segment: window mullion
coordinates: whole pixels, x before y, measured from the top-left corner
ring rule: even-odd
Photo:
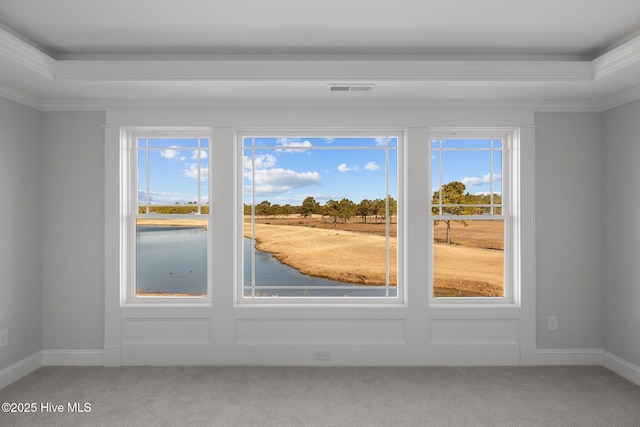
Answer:
[[[202,156],[201,145],[201,140],[202,139],[198,138],[197,147],[197,202],[197,213],[201,215],[201,205],[202,201],[201,196],[201,160]]]
[[[149,140],[147,137],[145,140],[145,213],[148,214],[150,213],[150,179],[149,166],[150,158],[149,160],[150,155],[149,148]],[[137,207],[137,202],[136,205]]]
[[[510,187],[509,176],[510,159],[505,160],[506,143],[496,135],[492,137],[482,136],[476,137],[466,132],[470,136],[438,138],[434,134],[430,140],[432,168],[438,168],[429,174],[437,183],[438,197],[431,204],[432,253],[434,257],[432,275],[432,298],[439,303],[457,303],[464,300],[485,303],[496,300],[502,302],[511,298],[512,293],[509,272],[511,268],[512,257],[508,230],[511,220],[504,208],[505,201],[510,202]],[[455,186],[450,187],[454,194],[444,197],[445,178],[448,182],[462,182],[465,187],[459,198]],[[482,268],[476,271],[475,262],[482,263]],[[501,194],[499,202],[495,195],[499,190]],[[485,201],[485,190],[489,195],[489,201]],[[450,152],[444,160],[444,151]],[[473,215],[463,215],[470,211]],[[456,215],[447,214],[458,211]],[[501,186],[496,180],[502,180]],[[472,195],[466,200],[466,194]],[[502,158],[494,158],[499,154]]]
[[[385,296],[389,298],[390,272],[390,263],[389,259],[390,255],[389,241],[390,225],[390,215],[389,180],[389,138],[387,135],[385,142],[385,196],[386,200],[385,207],[386,211],[385,215],[386,219],[385,230],[386,247],[385,249],[386,253],[385,262]]]
[[[311,300],[315,301],[334,300],[348,296],[350,301],[372,298],[391,298],[402,295],[395,289],[397,280],[390,276],[397,267],[391,264],[392,250],[392,214],[391,197],[397,197],[393,185],[397,185],[398,176],[391,183],[391,175],[397,167],[391,149],[399,150],[395,145],[397,136],[376,137],[370,133],[348,137],[299,137],[281,137],[280,135],[256,136],[248,133],[238,134],[237,140],[244,160],[242,164],[242,178],[243,186],[242,205],[251,204],[251,224],[241,223],[251,228],[251,256],[248,251],[243,263],[238,264],[238,273],[242,274],[246,267],[247,275],[251,272],[251,280],[247,278],[237,285],[239,301],[250,303],[265,303],[279,301],[295,302]],[[279,202],[279,198],[296,200],[295,207],[307,197],[299,188],[297,183],[308,179],[313,182],[309,177],[320,176],[320,171],[325,171],[329,174],[332,167],[337,167],[340,172],[361,173],[360,178],[352,178],[347,174],[343,175],[343,187],[323,192],[311,187],[307,191],[328,196],[332,194],[340,194],[334,209],[331,214],[340,224],[358,222],[357,213],[354,217],[344,216],[344,211],[352,209],[365,199],[372,201],[384,197],[384,205],[380,200],[375,212],[376,216],[385,215],[384,237],[379,232],[383,229],[368,223],[372,235],[379,234],[375,239],[376,252],[375,271],[358,273],[350,270],[339,272],[334,276],[332,271],[318,273],[318,275],[326,274],[337,278],[315,277],[321,281],[331,280],[342,283],[336,289],[350,290],[344,294],[327,292],[327,293],[316,292],[322,289],[334,289],[330,283],[324,283],[318,288],[304,278],[304,284],[283,281],[288,273],[278,273],[271,276],[263,275],[267,268],[262,269],[262,255],[256,248],[256,237],[260,238],[263,228],[271,227],[270,231],[277,232],[276,224],[281,223],[278,212],[288,212],[280,209],[272,210],[275,205],[282,209],[285,202]],[[294,150],[318,157],[313,157],[314,161],[336,161],[335,166],[308,166],[303,162],[298,163],[283,159],[287,156],[295,156],[299,154],[291,154]],[[348,183],[358,183],[360,179],[370,179],[373,184],[372,188],[354,190],[350,198]],[[264,217],[271,225],[262,225],[263,219],[257,217],[257,210],[268,212],[269,217]],[[357,164],[357,160],[352,163],[341,165],[343,159],[365,159],[372,157],[363,163]],[[309,218],[300,223],[315,229],[315,218]],[[285,188],[292,182],[291,189],[280,192],[278,186]],[[339,200],[344,198],[354,203],[343,205]],[[361,279],[363,283],[376,283],[370,286],[358,284]],[[363,152],[363,156],[354,157],[356,151]],[[309,215],[321,213],[312,208]],[[316,202],[316,206],[333,206]],[[360,195],[362,200],[352,198],[356,194]],[[297,146],[292,143],[302,143],[306,144]],[[273,214],[278,217],[270,221]],[[269,296],[282,298],[260,298]],[[304,293],[307,289],[315,292]],[[339,274],[349,274],[348,278]],[[350,138],[363,138],[356,141]],[[363,175],[375,172],[375,175]],[[282,289],[279,295],[276,289]],[[384,164],[384,171],[379,169]],[[252,263],[247,267],[246,262]],[[379,207],[384,208],[381,213]],[[361,233],[361,229],[355,228]]]
[[[202,216],[202,143],[205,138],[193,135],[176,137],[170,132],[145,133],[128,132],[130,152],[128,157],[130,176],[126,177],[130,194],[128,198],[131,202],[128,208],[131,220],[127,235],[129,273],[125,302],[136,304],[202,302],[202,297],[210,297],[209,280],[211,276],[209,255],[210,251],[209,215]],[[198,154],[197,159],[190,156],[188,161],[189,169],[184,169],[184,161],[188,158],[182,154],[194,151]],[[155,176],[153,202],[151,192],[151,175]],[[165,181],[165,177],[182,177],[183,181]],[[195,193],[192,186],[194,177],[197,182]],[[192,204],[193,197],[197,198],[195,209]],[[158,155],[152,157],[152,151],[158,151]],[[176,139],[180,140],[178,144],[173,144]],[[177,202],[175,196],[181,197]]]
[[[255,225],[255,137],[251,137],[251,142],[251,296],[256,297],[256,254]]]

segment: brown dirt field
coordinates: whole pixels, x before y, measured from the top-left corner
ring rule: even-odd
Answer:
[[[286,218],[261,218],[256,220],[256,235],[258,249],[271,253],[280,261],[306,274],[351,283],[370,285],[385,285],[385,224],[368,217],[368,223],[362,223],[360,218],[353,218],[345,224],[341,223],[334,224],[331,219],[315,215],[309,218],[294,216]],[[434,226],[434,296],[502,296],[504,292],[503,277],[503,223],[499,221],[469,221],[467,226],[457,222],[451,222],[452,246],[441,243],[445,241],[446,225],[442,221]],[[189,226],[207,226],[207,220],[187,219],[174,220],[145,218],[138,220],[138,225]],[[390,226],[391,255],[390,266],[391,284],[396,286],[396,224]],[[250,237],[250,223],[245,222],[245,236]]]
[[[310,218],[293,217],[289,218],[264,218],[256,221],[256,235],[258,242],[258,249],[272,253],[282,262],[310,275],[361,284],[380,284],[384,278],[384,224],[362,223],[359,217],[344,224],[338,223],[334,231],[332,221],[318,216]],[[504,292],[503,277],[503,223],[499,221],[469,221],[467,226],[461,223],[451,222],[452,245],[434,243],[434,296],[502,296]],[[443,221],[435,225],[434,236],[436,242],[445,240],[446,226]],[[395,232],[396,228],[393,223],[393,249],[396,244]],[[377,245],[372,245],[370,237],[378,237]],[[249,236],[249,224],[245,224],[245,235]],[[392,273],[395,279],[395,253]],[[331,235],[344,237],[330,239]],[[375,279],[374,270],[380,279]]]
[[[504,238],[504,222],[497,220],[476,220],[472,221],[466,221],[466,226],[462,223],[451,220],[451,240],[453,245],[457,245],[471,247],[503,250]],[[446,243],[446,223],[440,220],[434,227],[434,241],[442,243]]]
[[[434,296],[470,296],[499,297],[504,295],[504,281],[503,277],[504,255],[504,221],[491,221],[475,220],[468,221],[466,226],[459,222],[451,221],[451,245],[445,244],[446,238],[446,223],[441,221],[434,226]]]
[[[503,278],[504,252],[502,251],[436,243],[434,247],[434,296],[479,296],[492,297],[503,296],[504,291]]]
[[[280,217],[256,218],[256,223],[260,224],[283,225],[289,225],[333,230],[337,230],[357,232],[373,234],[383,236],[386,234],[384,219],[379,217],[376,223],[376,218],[372,216],[367,218],[367,222],[365,224],[360,217],[351,218],[347,223],[342,223],[339,219],[338,223],[334,223],[332,218],[319,215],[312,215],[306,218],[297,215],[293,215],[288,217]],[[397,230],[395,217],[393,217],[389,229],[390,237],[396,237]],[[245,221],[249,221],[251,217],[245,217]]]
[[[297,227],[284,225],[256,224],[255,229],[257,244],[257,249],[273,254],[279,261],[294,268],[298,269],[301,273],[350,283],[369,285],[384,285],[386,281],[385,274],[385,253],[386,249],[385,238],[378,235],[337,230],[307,227]],[[396,285],[397,270],[396,265],[396,238],[390,238],[391,253],[390,266],[390,285]],[[251,232],[250,223],[245,223],[244,235],[250,238]]]

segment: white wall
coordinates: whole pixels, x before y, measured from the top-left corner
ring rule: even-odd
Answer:
[[[43,123],[42,194],[42,280],[44,335],[43,350],[78,349],[103,349],[104,345],[104,119],[104,112],[45,112]]]
[[[106,365],[167,364],[356,365],[503,365],[532,364],[536,363],[534,311],[531,304],[533,287],[529,285],[522,299],[528,302],[521,307],[514,306],[461,308],[453,306],[430,306],[428,280],[430,224],[426,215],[431,192],[428,187],[428,127],[458,126],[495,127],[522,126],[520,151],[527,154],[518,162],[523,176],[521,188],[523,210],[517,215],[528,235],[523,240],[523,280],[532,285],[533,226],[532,180],[534,151],[533,130],[534,117],[531,111],[518,110],[438,111],[351,111],[343,110],[257,111],[210,111],[113,109],[108,111],[105,143],[107,196],[114,199],[105,206],[108,235],[107,241],[106,294],[106,344],[104,359]],[[368,306],[268,307],[233,306],[234,260],[233,248],[236,237],[232,207],[236,191],[234,184],[234,127],[293,127],[313,128],[344,127],[377,127],[406,129],[408,212],[405,224],[408,230],[406,267],[408,302],[406,306],[372,307]],[[163,308],[120,305],[118,286],[120,278],[118,237],[120,228],[118,160],[121,152],[119,126],[203,126],[212,128],[212,197],[214,209],[213,248],[212,306]],[[314,349],[332,351],[330,363],[314,360]]]
[[[9,228],[0,243],[4,256],[0,262],[7,275],[0,283],[0,329],[10,327],[10,347],[0,348],[0,369],[42,349],[102,349],[104,344],[104,113],[52,112],[43,113],[0,99],[1,182],[21,182],[20,188],[2,185],[2,200],[10,200],[12,209],[0,212],[1,223],[23,225]],[[640,364],[640,338],[633,340],[640,325],[638,310],[637,262],[631,257],[638,252],[640,225],[635,225],[633,213],[639,212],[638,198],[624,197],[636,188],[631,178],[636,168],[633,156],[639,157],[640,102],[603,113],[536,113],[536,140],[537,348],[603,348],[633,363]],[[622,207],[613,211],[616,221],[604,221],[604,204],[596,197],[604,191],[606,204]],[[558,315],[559,332],[547,332],[548,315]],[[422,123],[421,113],[408,114],[407,125]],[[242,125],[242,112],[224,120],[230,125]],[[333,115],[335,122],[348,124],[347,115],[342,113]],[[265,112],[265,123],[275,117],[282,121],[281,113]],[[357,124],[366,123],[366,113],[354,113]],[[450,114],[436,115],[438,120],[423,120],[443,124]],[[40,208],[42,212],[42,237],[40,233]],[[601,124],[604,119],[604,149]],[[40,274],[40,252],[42,256],[42,278]]]
[[[2,205],[0,212],[0,224],[2,228],[0,240],[0,330],[8,329],[9,337],[8,345],[0,349],[0,370],[42,350],[42,312],[40,232],[40,213],[42,206],[40,202],[40,167],[41,113],[25,106],[0,98],[0,198]]]
[[[603,209],[602,118],[600,113],[537,113],[536,119],[536,251],[537,345],[539,349],[596,349],[602,347],[602,303],[601,296],[603,257],[602,233]],[[548,332],[548,316],[558,316],[558,331]]]
[[[604,169],[605,175],[602,202],[607,215],[603,220],[605,253],[603,297],[604,319],[604,350],[640,367],[640,220],[637,216],[640,212],[640,192],[638,174],[640,167],[640,100],[635,102],[604,112]]]

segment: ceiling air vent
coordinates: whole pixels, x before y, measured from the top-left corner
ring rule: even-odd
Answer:
[[[330,92],[367,92],[372,91],[375,85],[371,84],[332,84],[328,85]]]

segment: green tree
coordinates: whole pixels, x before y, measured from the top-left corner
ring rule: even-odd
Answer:
[[[362,218],[362,222],[366,224],[367,222],[367,218],[368,216],[373,214],[374,206],[373,207],[373,202],[367,199],[364,199],[357,205],[356,214]]]
[[[259,216],[266,216],[270,214],[271,212],[271,204],[270,202],[265,200],[256,205],[255,210],[255,214]]]
[[[289,204],[286,204],[282,207],[283,215],[287,217],[295,213],[297,208]]]
[[[339,216],[343,221],[345,223],[352,217],[356,214],[356,204],[349,199],[343,198],[338,204],[338,208]]]
[[[437,206],[432,207],[432,214],[437,215],[468,215],[473,213],[473,208],[461,205],[469,203],[469,193],[465,194],[466,186],[461,182],[457,181],[453,181],[442,186],[442,196],[439,191],[434,192],[432,200],[432,204]],[[451,219],[442,220],[446,225],[446,236],[445,240],[447,244],[451,244]],[[468,225],[466,221],[457,220],[461,223],[466,226]],[[435,225],[440,221],[435,221],[434,224]]]
[[[334,229],[335,229],[337,221],[337,220],[340,216],[340,205],[338,201],[333,200],[329,200],[325,203],[324,208],[324,214],[333,218]]]
[[[390,219],[391,220],[393,216],[397,215],[397,209],[398,211],[397,202],[393,197],[389,196],[388,197],[388,207]]]
[[[377,199],[372,202],[373,204],[373,215],[375,215],[375,222],[378,223],[378,217],[381,216],[384,218],[386,214],[386,203],[384,199]]]
[[[319,204],[313,197],[308,197],[304,199],[304,200],[301,207],[300,212],[302,216],[307,217],[311,216],[313,214],[318,213],[320,205]]]

